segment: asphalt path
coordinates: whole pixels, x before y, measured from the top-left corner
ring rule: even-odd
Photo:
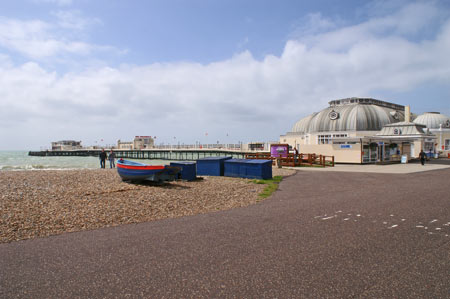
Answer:
[[[264,298],[450,298],[450,168],[420,173],[397,174],[318,172],[300,171],[282,181],[280,188],[271,198],[249,207],[187,217],[66,234],[44,238],[0,244],[0,298]]]

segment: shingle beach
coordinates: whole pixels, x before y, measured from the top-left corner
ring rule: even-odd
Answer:
[[[116,171],[109,169],[85,170],[21,171],[0,171],[0,243],[71,232],[132,223],[137,223],[167,218],[178,217],[241,207],[256,203],[260,192],[264,189],[265,185],[255,184],[246,179],[219,177],[204,177],[193,182],[177,181],[158,186],[147,184],[132,184],[122,182]],[[273,168],[273,175],[289,175],[295,172],[291,170]]]

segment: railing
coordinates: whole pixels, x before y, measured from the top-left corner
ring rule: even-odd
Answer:
[[[214,150],[210,149],[206,150],[196,149],[198,150],[177,150],[113,150],[117,158],[141,159],[172,160],[181,160],[192,161],[204,158],[210,157],[229,156],[233,158],[241,159],[245,158],[245,152],[234,151],[230,150],[220,150],[218,149]],[[71,151],[43,151],[35,152],[31,151],[27,154],[30,156],[93,156],[98,157],[101,151],[99,150],[75,150]]]
[[[262,159],[271,160],[274,165],[279,161],[281,164],[281,166],[297,167],[302,166],[320,166],[325,167],[327,166],[334,167],[335,163],[334,156],[329,156],[313,154],[302,154],[304,153],[296,154],[290,153],[285,157],[274,157],[269,153],[247,153],[245,156],[246,159]]]

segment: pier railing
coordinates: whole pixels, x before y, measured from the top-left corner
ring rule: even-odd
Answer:
[[[203,158],[210,157],[227,156],[238,159],[244,159],[246,152],[236,151],[237,150],[203,149],[194,149],[190,150],[182,149],[168,149],[164,150],[154,149],[147,149],[145,150],[114,150],[116,158],[140,159],[159,160],[169,160],[178,161],[182,160],[187,161],[192,161]],[[98,148],[93,150],[83,150],[53,151],[31,151],[27,154],[30,156],[40,156],[67,157],[71,156],[98,157],[101,151]],[[110,151],[106,151],[108,155]]]
[[[189,150],[185,149],[146,149],[144,150],[114,150],[116,158],[160,160],[187,161],[194,161],[198,159],[209,157],[229,156],[238,159],[261,159],[272,160],[274,165],[279,161],[282,166],[289,166],[293,167],[304,166],[320,166],[324,167],[329,166],[334,167],[334,156],[319,155],[312,153],[301,153],[299,154],[289,153],[287,157],[272,157],[270,152],[248,152],[233,150],[209,149],[193,149]],[[100,149],[95,149],[91,150],[46,151],[30,151],[28,156],[83,156],[87,157],[89,156],[98,157],[101,151]]]

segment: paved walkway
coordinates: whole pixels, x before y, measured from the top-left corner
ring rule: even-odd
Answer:
[[[437,160],[426,161],[425,165],[421,165],[419,161],[414,161],[409,163],[403,164],[397,163],[399,164],[376,165],[372,164],[359,165],[343,164],[336,164],[335,167],[328,167],[324,168],[316,167],[286,167],[290,169],[295,169],[303,171],[338,172],[364,172],[368,173],[403,174],[427,171],[450,168],[450,159],[441,159]]]
[[[284,180],[272,198],[251,206],[222,212],[61,235],[0,245],[0,298],[278,298],[448,298],[450,291],[450,217],[449,190],[450,168],[432,171],[400,175],[394,174],[300,171]]]

